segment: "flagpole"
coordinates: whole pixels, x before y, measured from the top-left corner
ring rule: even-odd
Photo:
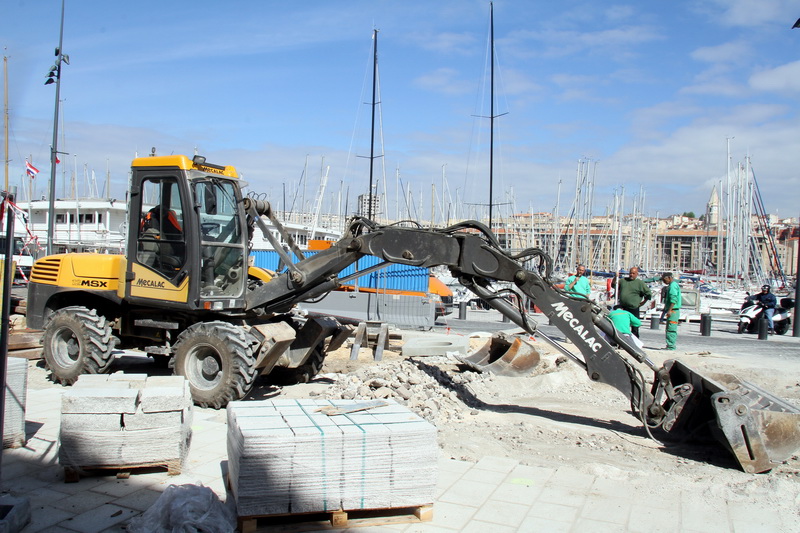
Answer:
[[[64,14],[65,6],[65,0],[62,0],[62,4],[59,45],[56,50],[55,77],[56,90],[55,91],[55,104],[53,134],[51,150],[51,172],[49,188],[48,231],[47,254],[50,255],[54,253],[53,243],[55,236],[55,228],[56,166],[57,152],[58,130],[59,107],[60,101],[60,85],[62,61],[65,60],[62,47],[63,43]]]

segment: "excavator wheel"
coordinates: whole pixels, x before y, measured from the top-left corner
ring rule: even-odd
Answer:
[[[99,315],[96,310],[80,306],[72,306],[57,310],[50,317],[45,325],[42,343],[46,367],[51,373],[50,378],[55,382],[70,386],[83,374],[98,374],[107,372],[113,360],[113,350],[117,342],[112,333],[111,323],[103,315]]]
[[[254,346],[257,342],[254,337],[241,328],[225,322],[195,323],[179,335],[174,348],[174,370],[176,374],[184,376],[189,382],[194,403],[202,407],[221,408],[226,406],[228,402],[244,398],[252,389],[256,376]]]

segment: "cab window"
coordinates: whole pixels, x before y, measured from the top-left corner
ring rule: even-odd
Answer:
[[[186,247],[184,229],[184,220],[178,185],[174,178],[147,178],[142,185],[142,205],[137,242],[137,261],[170,278],[174,278],[186,263]]]
[[[227,180],[210,179],[194,182],[194,199],[197,210],[201,233],[201,297],[225,296],[239,296],[243,292],[246,279],[245,245],[236,194],[237,190],[234,184]]]

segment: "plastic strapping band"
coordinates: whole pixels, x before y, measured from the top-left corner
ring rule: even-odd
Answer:
[[[362,425],[354,421],[348,412],[343,415],[354,424],[362,433],[362,437],[361,442],[362,446],[361,455],[361,496],[360,500],[361,500],[360,508],[364,509],[365,501],[365,483],[366,461],[366,432],[363,428]]]
[[[321,435],[322,475],[323,499],[324,500],[323,507],[324,512],[328,510],[328,481],[327,468],[325,444],[326,441],[324,428],[319,426],[303,405],[297,400],[295,400],[296,404],[314,425]]]

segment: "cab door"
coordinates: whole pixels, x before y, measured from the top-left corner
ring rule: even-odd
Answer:
[[[130,272],[128,286],[129,298],[155,299],[165,302],[185,303],[189,300],[190,264],[188,254],[186,226],[188,214],[179,176],[177,172],[173,175],[160,173],[143,177],[140,184],[139,193],[132,201],[131,208],[137,211],[130,214],[130,220],[138,222],[130,227],[129,250]]]

